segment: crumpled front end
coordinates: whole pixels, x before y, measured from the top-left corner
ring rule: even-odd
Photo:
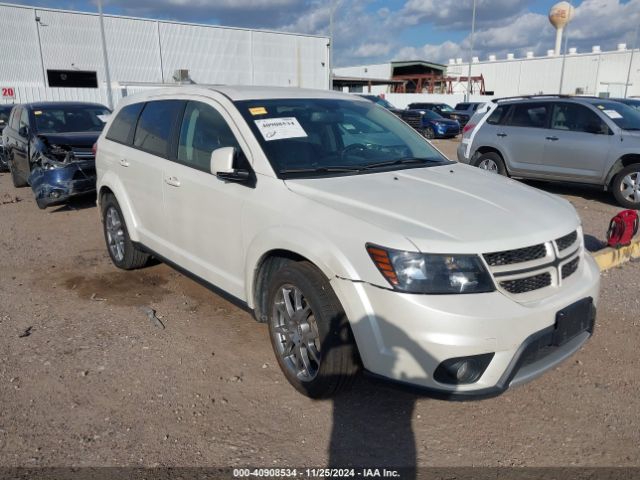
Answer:
[[[49,206],[61,204],[76,196],[95,192],[96,186],[96,179],[95,160],[91,152],[84,149],[80,152],[70,147],[62,147],[55,145],[48,148],[38,148],[32,159],[32,169],[28,180],[32,188],[38,206],[43,209]]]

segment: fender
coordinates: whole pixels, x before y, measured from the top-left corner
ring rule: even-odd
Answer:
[[[115,196],[120,206],[129,235],[132,241],[139,242],[138,228],[139,224],[137,217],[131,208],[131,203],[120,178],[112,171],[108,169],[101,177],[99,181],[98,194],[105,187],[109,188]],[[101,207],[99,215],[103,215]],[[98,197],[98,204],[100,201],[100,197]]]
[[[605,178],[603,183],[605,191],[608,191],[612,180],[617,173],[624,168],[622,158],[618,158],[610,169]]]
[[[304,257],[317,266],[327,278],[331,279],[338,275],[345,278],[356,279],[357,274],[354,267],[338,246],[329,241],[326,237],[318,235],[317,231],[302,230],[298,227],[282,226],[274,226],[263,231],[253,238],[246,250],[245,261],[245,289],[247,302],[250,308],[255,308],[254,301],[256,271],[261,264],[264,257],[270,252],[276,250],[287,250]]]

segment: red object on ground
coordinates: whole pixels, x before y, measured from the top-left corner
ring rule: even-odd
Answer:
[[[639,223],[639,219],[637,211],[633,210],[624,210],[616,215],[611,221],[607,235],[607,241],[609,246],[613,248],[618,248],[630,245],[632,239],[638,231]]]

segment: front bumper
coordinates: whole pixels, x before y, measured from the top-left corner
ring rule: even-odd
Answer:
[[[332,284],[349,318],[365,369],[377,376],[427,391],[449,399],[477,398],[497,395],[510,387],[530,381],[558,364],[579,349],[590,336],[590,331],[582,332],[560,347],[545,350],[545,354],[532,360],[527,350],[548,336],[554,328],[557,313],[575,302],[591,297],[595,308],[598,300],[599,282],[599,270],[591,257],[586,254],[577,273],[553,296],[535,302],[519,303],[499,292],[464,295],[423,295],[403,294],[365,283],[339,279],[332,280]],[[475,383],[455,385],[440,383],[434,379],[435,369],[446,359],[493,353],[493,358],[482,375]]]
[[[29,178],[29,183],[31,186],[38,204],[41,208],[64,203],[71,198],[76,196],[95,192],[96,188],[96,180],[95,163],[92,159],[91,161],[74,162],[62,168],[47,170],[38,167],[34,168]]]

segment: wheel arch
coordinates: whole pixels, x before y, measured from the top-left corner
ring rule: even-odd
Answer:
[[[266,300],[266,290],[265,286],[275,271],[289,262],[307,261],[316,267],[330,280],[337,275],[349,275],[353,273],[353,269],[345,258],[341,258],[334,252],[341,252],[338,247],[330,245],[325,238],[306,232],[281,227],[277,227],[277,231],[270,230],[264,233],[250,244],[246,251],[245,284],[245,293],[248,306],[253,309],[257,320],[264,321],[264,308]]]
[[[614,163],[607,174],[604,183],[605,189],[609,190],[611,189],[611,185],[617,173],[623,169],[631,165],[636,164],[640,164],[640,154],[636,153],[629,153],[623,155],[619,158]]]
[[[131,207],[131,204],[120,179],[111,172],[106,172],[99,183],[97,198],[99,210],[99,214],[102,221],[102,203],[105,195],[112,194],[117,200],[123,215],[131,241],[139,242],[138,229],[138,221]]]

